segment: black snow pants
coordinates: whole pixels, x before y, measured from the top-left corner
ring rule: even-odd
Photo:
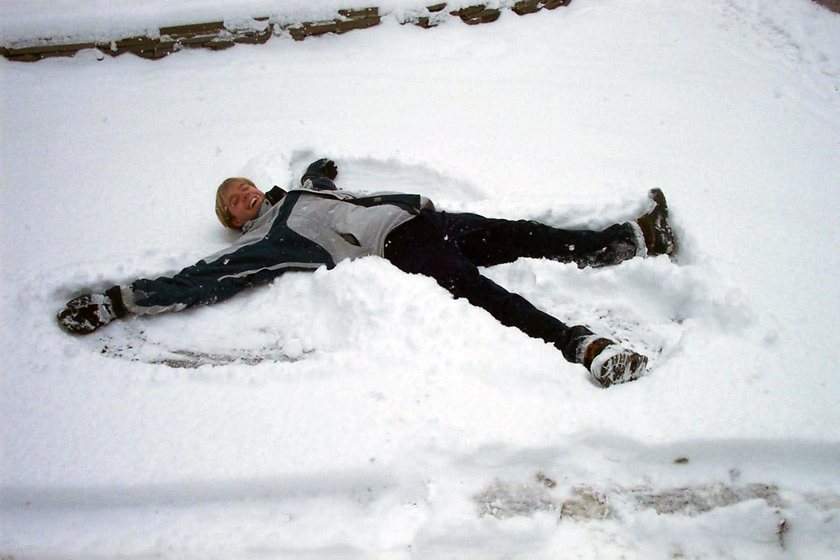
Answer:
[[[564,262],[575,262],[580,267],[616,264],[637,254],[635,231],[629,223],[613,225],[602,231],[572,230],[557,229],[534,221],[491,219],[474,214],[437,212],[424,210],[420,215],[401,225],[388,235],[385,245],[385,258],[405,272],[422,274],[433,278],[457,298],[466,298],[471,304],[483,308],[504,325],[518,328],[529,336],[541,339],[556,346],[567,360],[574,363],[580,360],[579,344],[593,334],[586,326],[569,326],[535,307],[520,295],[512,293],[480,274],[477,266],[490,266],[513,261],[520,257],[546,258]]]

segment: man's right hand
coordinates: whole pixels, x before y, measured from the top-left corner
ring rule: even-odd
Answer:
[[[68,302],[63,310],[58,313],[57,318],[59,325],[67,331],[76,334],[88,334],[117,318],[114,302],[107,294],[92,293],[82,295]]]

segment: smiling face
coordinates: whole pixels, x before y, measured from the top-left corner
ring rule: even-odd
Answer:
[[[251,183],[238,179],[226,186],[221,194],[225,208],[231,217],[231,225],[237,228],[241,228],[245,223],[257,217],[261,206],[265,198],[264,193]]]

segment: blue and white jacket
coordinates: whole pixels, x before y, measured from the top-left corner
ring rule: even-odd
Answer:
[[[268,192],[258,217],[243,226],[243,235],[235,244],[184,269],[172,276],[137,280],[130,284],[108,291],[120,299],[125,311],[138,314],[149,314],[182,310],[193,306],[221,301],[229,298],[248,286],[267,282],[289,270],[313,270],[322,266],[333,267],[342,260],[371,255],[383,256],[385,240],[388,234],[426,208],[433,209],[431,201],[419,195],[392,193],[358,195],[338,190],[330,178],[311,172],[320,168],[324,159],[312,164],[302,180],[302,187],[286,192],[277,187]]]

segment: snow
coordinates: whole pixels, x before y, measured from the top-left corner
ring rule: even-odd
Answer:
[[[183,51],[155,62],[126,55],[99,61],[93,52],[30,64],[2,62],[2,270],[0,278],[0,443],[0,556],[19,558],[165,557],[176,558],[834,558],[840,551],[840,322],[840,232],[840,17],[805,0],[714,0],[703,2],[576,0],[568,7],[521,17],[505,11],[495,24],[468,27],[453,18],[432,31],[400,25],[390,16],[374,29],[295,42],[285,37],[219,52]],[[651,356],[652,372],[636,382],[603,390],[550,346],[500,325],[482,311],[451,297],[427,278],[404,275],[379,258],[367,258],[312,273],[291,273],[222,304],[156,317],[131,318],[83,338],[62,333],[53,317],[66,301],[80,292],[177,270],[233,241],[211,212],[215,187],[227,175],[247,176],[263,187],[291,185],[307,162],[325,155],[339,162],[339,185],[349,190],[421,192],[444,208],[579,227],[601,227],[644,212],[648,188],[664,189],[683,251],[677,264],[658,256],[595,271],[531,258],[486,270],[486,274],[561,319],[588,324]],[[4,2],[1,41],[40,34],[47,24],[79,36],[174,23],[170,2],[66,2]],[[235,17],[263,2],[180,2],[183,22],[208,15]],[[326,2],[288,2],[288,12],[334,8]],[[391,0],[389,11],[415,9],[415,2]]]

